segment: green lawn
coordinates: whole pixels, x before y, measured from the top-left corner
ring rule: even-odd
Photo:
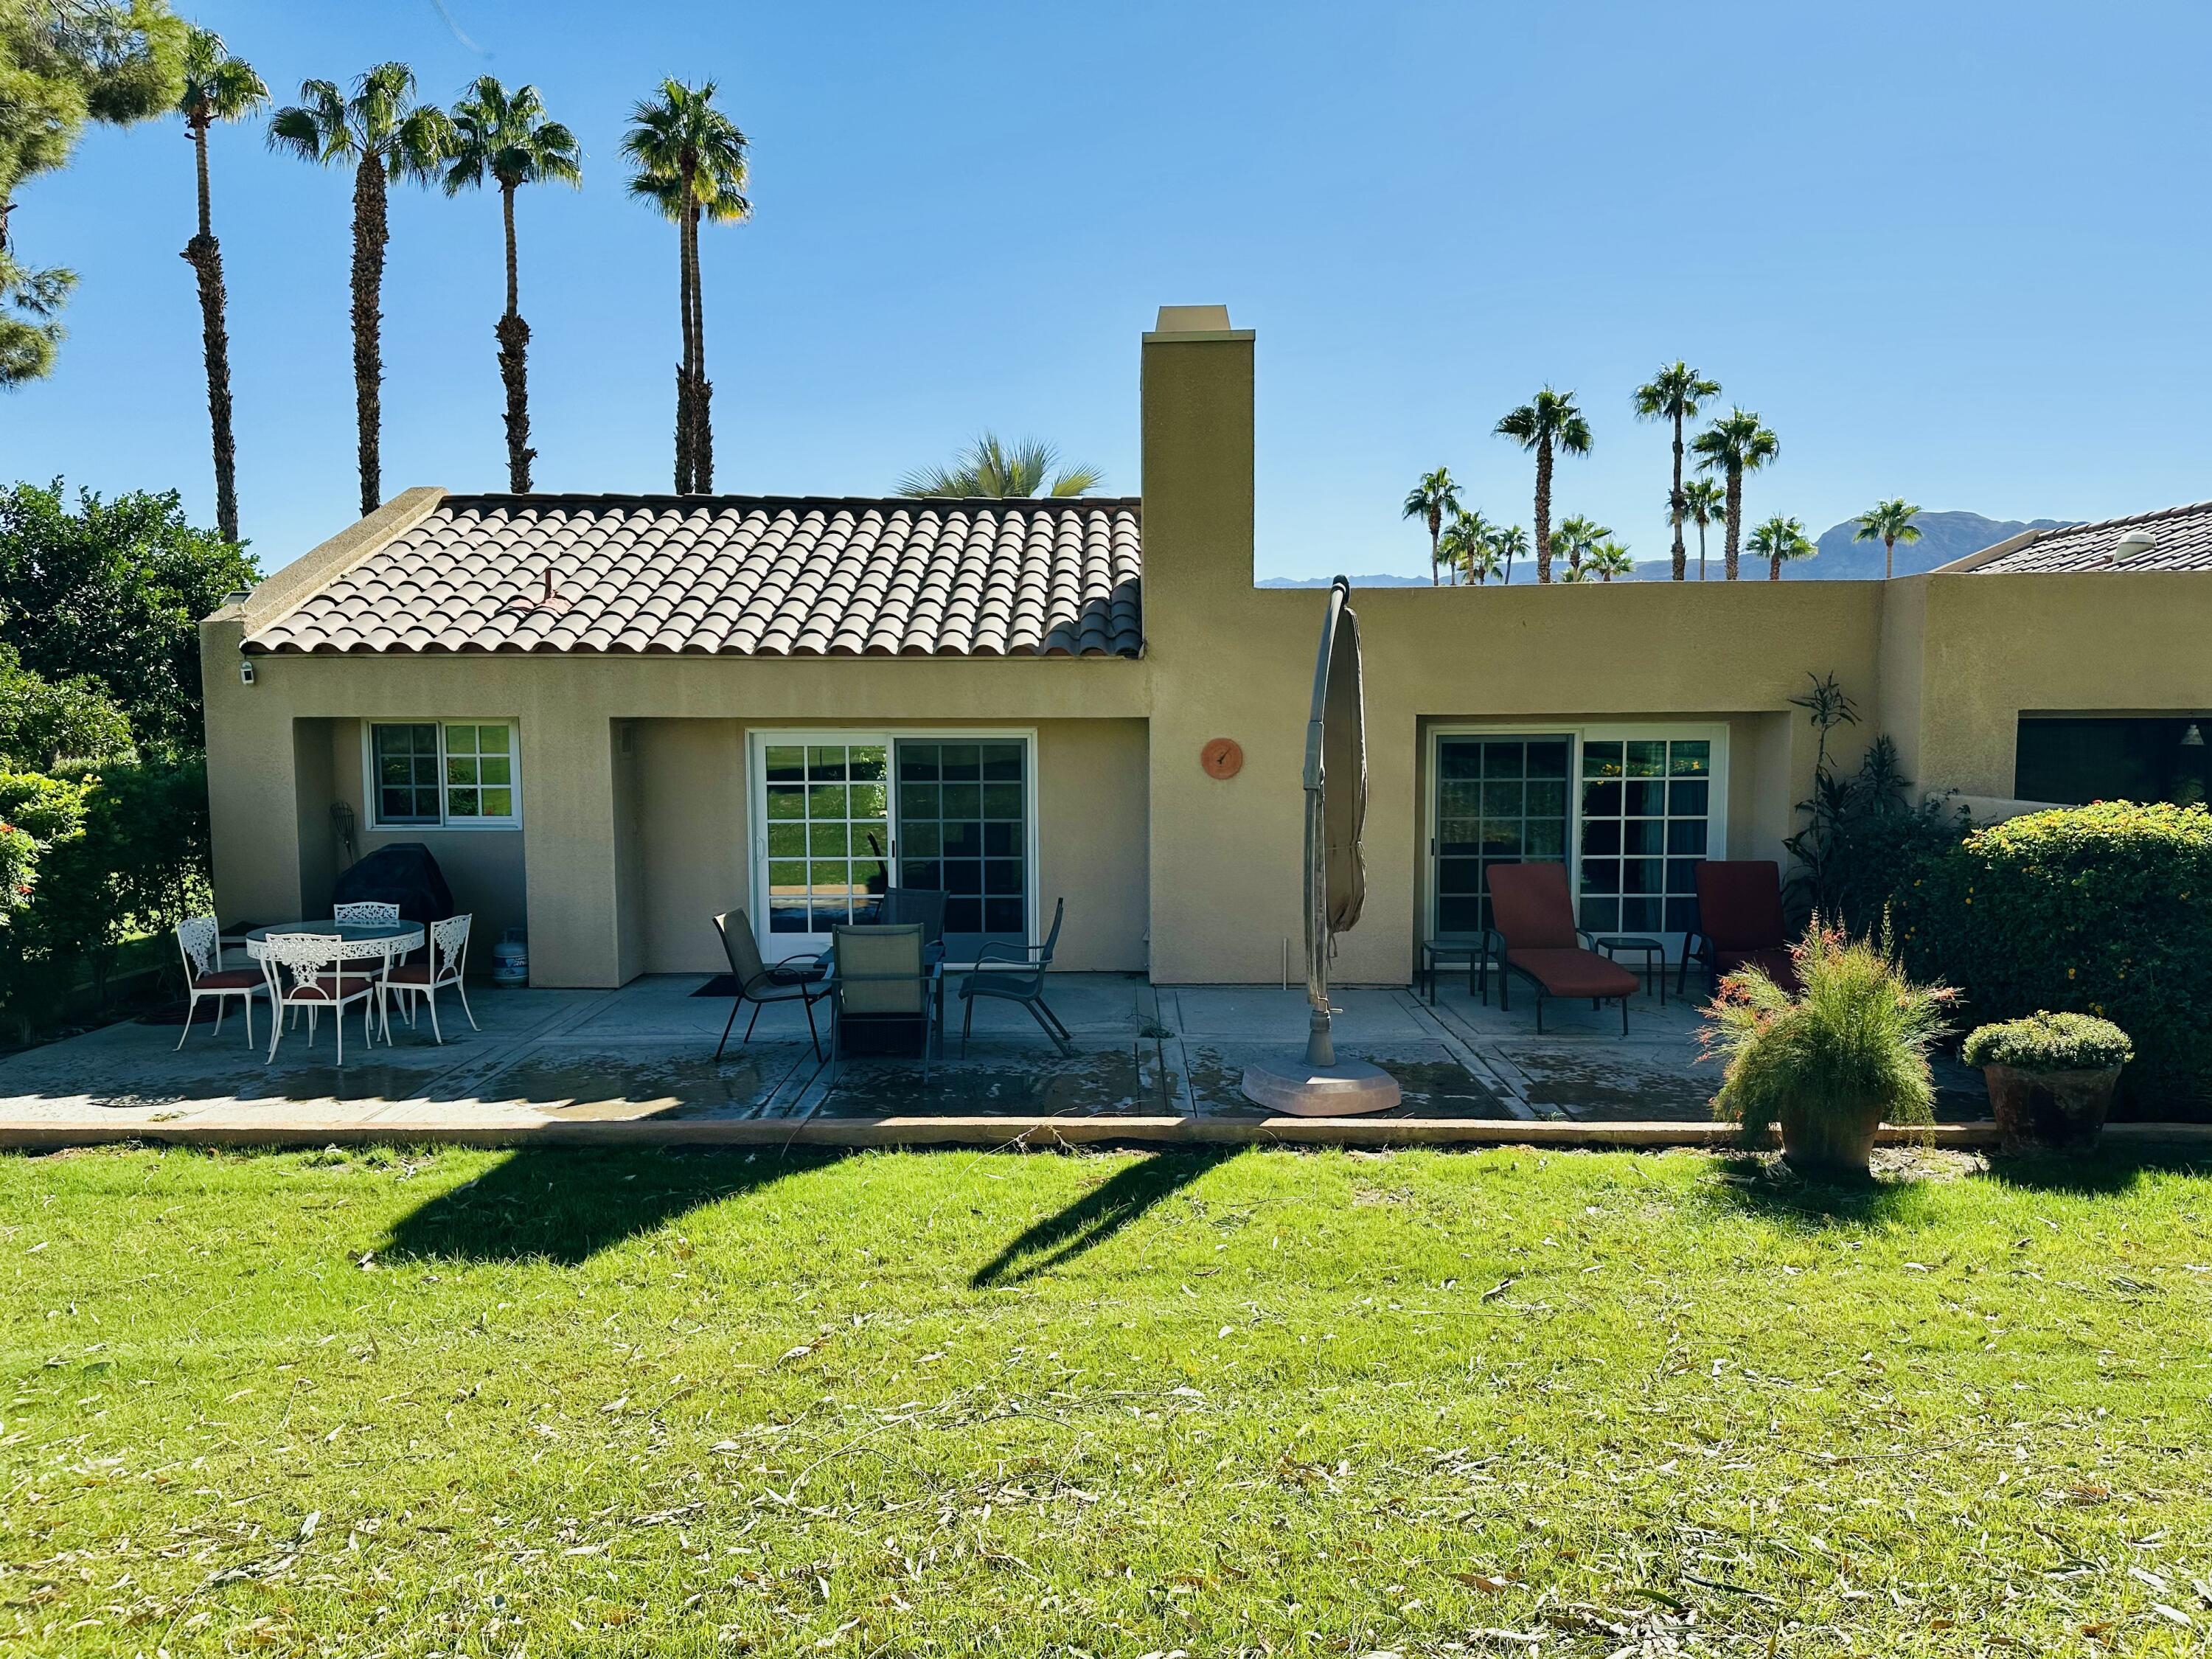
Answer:
[[[754,1157],[336,1152],[300,1157],[128,1151],[0,1161],[0,1651],[80,1654],[1030,1654],[2203,1653],[2212,1625],[2212,1170],[2112,1164],[1984,1171],[1948,1157],[1858,1195],[1802,1188],[1758,1164],[1688,1154]]]

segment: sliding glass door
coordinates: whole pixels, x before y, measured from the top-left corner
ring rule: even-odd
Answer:
[[[1593,933],[1657,936],[1673,955],[1696,921],[1695,866],[1705,856],[1724,856],[1726,731],[1717,726],[1593,726],[1543,732],[1440,732],[1431,751],[1431,937],[1445,939],[1476,936],[1491,925],[1486,872],[1500,863],[1557,861],[1568,865],[1578,926]]]
[[[1032,911],[1033,758],[1027,737],[946,733],[910,737],[871,734],[765,734],[753,743],[757,913],[763,949],[772,958],[826,946],[833,926],[877,921],[883,892],[893,886],[944,891],[947,958],[967,962],[986,941],[1025,945]]]

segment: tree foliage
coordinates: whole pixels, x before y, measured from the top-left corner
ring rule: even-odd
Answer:
[[[252,556],[213,532],[189,526],[175,493],[130,492],[108,499],[83,489],[72,509],[58,478],[48,486],[19,484],[0,494],[0,644],[12,647],[23,668],[54,686],[88,676],[127,717],[131,739],[148,753],[182,756],[202,745],[202,708],[198,623],[219,606],[225,593],[258,580]]]
[[[181,85],[185,26],[159,0],[0,0],[0,387],[11,387],[50,373],[63,332],[54,317],[76,280],[65,268],[31,266],[21,258],[22,227],[11,224],[15,190],[26,180],[65,167],[88,122],[128,124],[155,117],[173,106]]]
[[[1008,444],[988,430],[950,465],[912,471],[901,479],[899,494],[915,497],[1008,498],[1080,496],[1100,486],[1103,474],[1088,465],[1061,466],[1058,449],[1049,443],[1032,439]]]

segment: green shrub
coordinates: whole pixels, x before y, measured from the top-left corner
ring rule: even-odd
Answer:
[[[207,902],[208,836],[204,768],[197,759],[183,764],[141,760],[113,764],[73,777],[0,772],[0,1027],[24,1037],[53,1018],[86,978],[102,989],[121,949],[131,939],[161,934],[187,915],[204,910]]]
[[[2094,1016],[2045,1010],[2019,1019],[1980,1026],[1968,1035],[1961,1052],[1966,1062],[1977,1066],[1998,1065],[2030,1072],[2100,1070],[2124,1066],[2135,1057],[2128,1035],[2118,1025]]]
[[[1748,1139],[1763,1135],[1788,1108],[1816,1117],[1855,1119],[1869,1107],[1879,1106],[1882,1121],[1896,1123],[1930,1122],[1934,1094],[1928,1051],[1945,1034],[1954,990],[1911,981],[1895,962],[1884,936],[1854,938],[1839,926],[1817,921],[1790,950],[1802,989],[1793,994],[1755,966],[1728,975],[1708,1012],[1703,1038],[1705,1053],[1725,1057],[1723,1083],[1715,1100],[1716,1116],[1741,1123]]]
[[[1956,847],[1905,861],[1893,902],[1899,945],[1913,969],[1960,985],[1977,1020],[2009,1020],[2041,1010],[2090,1014],[2115,1021],[2130,1034],[2138,1058],[2124,1079],[2124,1096],[2139,1115],[2199,1115],[2212,1103],[2212,813],[2203,807],[2112,802],[2033,814],[1973,832]]]

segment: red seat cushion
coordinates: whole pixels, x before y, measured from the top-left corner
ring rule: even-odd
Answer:
[[[390,982],[396,985],[428,986],[431,981],[431,969],[428,963],[409,963],[393,967],[387,976]]]
[[[199,975],[193,981],[193,988],[203,991],[261,988],[265,983],[264,976],[259,969],[236,969],[213,971]]]
[[[1640,988],[1636,976],[1624,966],[1595,952],[1577,948],[1540,948],[1508,951],[1507,963],[1530,975],[1554,996],[1609,999],[1632,996]]]

